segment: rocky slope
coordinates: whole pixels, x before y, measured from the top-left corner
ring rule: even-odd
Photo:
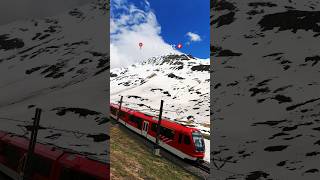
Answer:
[[[210,83],[209,72],[209,61],[195,58],[190,55],[181,54],[181,55],[172,54],[158,57],[154,57],[141,62],[137,63],[125,68],[111,68],[111,78],[110,82],[111,87],[110,94],[111,101],[116,103],[120,100],[120,96],[124,96],[124,105],[150,114],[159,115],[160,101],[164,99],[164,110],[163,115],[173,120],[183,123],[195,126],[201,129],[203,133],[210,134],[209,122],[210,118],[209,105],[209,87]]]
[[[108,160],[108,142],[109,138],[107,128],[108,119],[106,118],[108,99],[107,71],[109,67],[108,42],[106,17],[108,13],[106,12],[107,4],[103,0],[93,2],[52,17],[14,22],[0,27],[0,130],[6,131],[26,136],[30,136],[29,126],[36,107],[43,109],[40,123],[42,127],[39,132],[39,142],[53,144],[64,148],[71,149],[103,161]]]
[[[226,0],[212,1],[211,9],[212,49],[211,57],[213,66],[212,103],[213,112],[211,124],[214,124],[213,143],[211,157],[215,159],[216,165],[212,174],[214,178],[231,179],[318,179],[319,173],[320,137],[319,133],[320,121],[319,117],[320,107],[319,60],[320,52],[318,47],[320,31],[320,5],[318,1],[262,1],[248,0],[244,1]]]

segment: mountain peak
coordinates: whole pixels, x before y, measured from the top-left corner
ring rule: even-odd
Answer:
[[[142,65],[147,64],[162,65],[166,64],[173,65],[183,65],[183,62],[181,61],[188,61],[193,59],[197,59],[192,56],[193,55],[179,54],[168,54],[170,55],[165,55],[156,57],[152,57],[146,60],[141,62]]]

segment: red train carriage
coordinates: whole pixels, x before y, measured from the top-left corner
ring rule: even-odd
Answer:
[[[33,171],[31,174],[31,179],[34,180],[105,180],[109,179],[110,170],[108,165],[104,163],[89,159],[87,157],[62,150],[55,147],[37,143],[35,149],[34,159],[33,164]],[[13,135],[5,133],[0,131],[0,171],[4,173],[13,179],[17,179],[22,169],[22,164],[25,160],[29,143],[27,139]]]
[[[202,135],[198,129],[184,126],[180,124],[164,119],[161,122],[159,143],[161,147],[162,147],[174,154],[184,159],[194,160],[203,160],[204,156],[205,148],[204,140]],[[158,123],[157,117],[140,112],[123,106],[119,112],[119,122],[135,132],[143,136],[153,142],[156,142],[156,135]],[[111,116],[112,118],[117,119],[117,114],[119,107],[118,105],[112,103],[110,104]]]

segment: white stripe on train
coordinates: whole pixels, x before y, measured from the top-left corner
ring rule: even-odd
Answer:
[[[178,156],[183,159],[197,160],[197,158],[195,158],[169,145],[165,143],[164,144],[162,140],[159,140],[159,145],[165,149]],[[143,136],[145,136],[142,134],[142,130],[140,130],[131,125],[126,123],[126,122],[119,118],[119,122],[126,126],[127,127],[137,133]],[[146,136],[147,138],[148,139],[155,143],[157,139],[147,134]],[[111,114],[110,115],[111,117],[115,119],[117,119],[117,117]]]
[[[9,177],[15,180],[19,180],[20,176],[18,173],[11,169],[0,163],[0,171]]]

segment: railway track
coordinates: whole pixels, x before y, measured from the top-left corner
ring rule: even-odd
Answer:
[[[161,148],[160,153],[161,156],[181,167],[192,174],[200,178],[205,180],[209,179],[210,173],[210,164],[207,162],[195,162],[184,160],[173,154],[165,149]],[[130,137],[133,137],[140,142],[146,146],[152,151],[155,145],[156,144],[148,140],[141,136],[142,135],[137,134],[120,123],[117,123],[115,119],[111,118],[114,122],[112,124],[117,127],[120,128],[129,134],[130,134]]]
[[[195,164],[195,166],[209,174],[210,174],[210,164],[207,162],[202,162],[204,163],[199,163]]]

